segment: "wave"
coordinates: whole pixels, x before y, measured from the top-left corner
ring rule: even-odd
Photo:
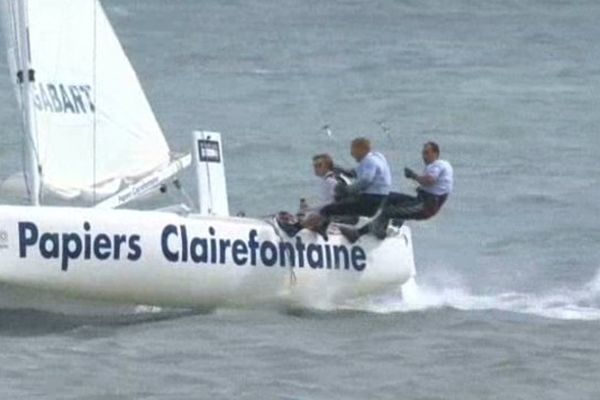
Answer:
[[[109,6],[108,9],[111,13],[117,16],[122,17],[130,17],[132,14],[130,10],[124,6],[120,5],[115,5],[113,6]]]
[[[562,289],[540,294],[513,292],[506,292],[489,295],[482,295],[474,294],[462,284],[454,284],[447,287],[425,283],[418,284],[414,281],[409,281],[403,288],[402,292],[387,296],[368,300],[361,303],[347,304],[343,308],[380,313],[396,313],[415,312],[446,308],[464,311],[500,311],[531,315],[560,320],[576,320],[591,321],[600,320],[600,270],[592,280],[579,289]]]

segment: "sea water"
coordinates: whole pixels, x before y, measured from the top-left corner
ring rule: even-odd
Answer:
[[[297,310],[265,309],[218,309],[207,312],[142,309],[129,315],[96,317],[74,316],[30,310],[0,309],[0,398],[13,399],[531,399],[596,399],[600,394],[600,252],[600,194],[597,159],[600,148],[600,3],[595,1],[517,0],[477,2],[468,0],[284,1],[102,1],[136,70],[173,150],[188,151],[193,128],[222,131],[231,210],[256,217],[297,207],[299,197],[313,198],[316,180],[312,175],[311,156],[328,151],[340,165],[353,166],[348,144],[355,136],[368,136],[393,165],[395,190],[411,192],[415,186],[401,176],[403,167],[421,168],[420,151],[423,142],[434,139],[455,169],[456,188],[439,216],[427,222],[412,223],[418,283],[403,302],[396,295],[370,299],[335,308]],[[12,87],[8,78],[0,80],[0,171],[4,177],[20,170],[22,142]],[[193,173],[186,174],[184,184],[193,189]],[[5,58],[1,58],[0,69],[8,76]]]

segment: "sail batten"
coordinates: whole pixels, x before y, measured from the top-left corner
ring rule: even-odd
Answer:
[[[36,136],[34,145],[39,162],[43,191],[68,198],[98,196],[98,200],[119,191],[121,187],[169,164],[169,148],[140,84],[139,80],[98,0],[28,0],[27,10],[31,64],[35,72],[35,82],[31,82],[31,109]],[[23,47],[14,31],[14,16],[17,0],[2,0],[4,24],[7,32],[8,50],[11,74],[15,73],[15,61]]]

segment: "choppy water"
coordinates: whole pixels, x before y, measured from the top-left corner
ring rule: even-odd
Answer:
[[[226,135],[225,153],[232,209],[258,215],[296,206],[297,199],[312,189],[310,155],[327,150],[348,164],[347,142],[356,135],[369,135],[394,164],[396,188],[411,190],[399,173],[404,165],[418,167],[421,143],[435,138],[456,169],[456,191],[439,217],[429,222],[413,224],[420,291],[406,304],[394,298],[374,299],[343,312],[260,310],[219,310],[209,313],[144,312],[118,317],[76,317],[30,311],[0,310],[0,398],[17,399],[347,398],[432,399],[595,399],[599,396],[600,344],[600,256],[597,246],[600,236],[600,181],[598,177],[600,64],[600,3],[593,1],[327,1],[103,1],[174,149],[186,150],[190,129],[217,129]],[[17,171],[19,160],[18,120],[8,79],[0,81],[1,174]],[[332,138],[320,128],[330,125]]]

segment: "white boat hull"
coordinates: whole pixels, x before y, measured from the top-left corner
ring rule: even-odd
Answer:
[[[367,236],[354,245],[347,243],[340,234],[332,234],[327,242],[313,232],[303,230],[295,238],[281,238],[274,227],[267,222],[247,218],[192,216],[185,217],[163,212],[55,207],[0,206],[0,281],[10,285],[43,290],[83,299],[174,307],[206,307],[236,304],[252,304],[292,302],[308,307],[323,304],[334,304],[368,295],[384,293],[396,289],[415,274],[410,230],[405,226],[383,242]]]

